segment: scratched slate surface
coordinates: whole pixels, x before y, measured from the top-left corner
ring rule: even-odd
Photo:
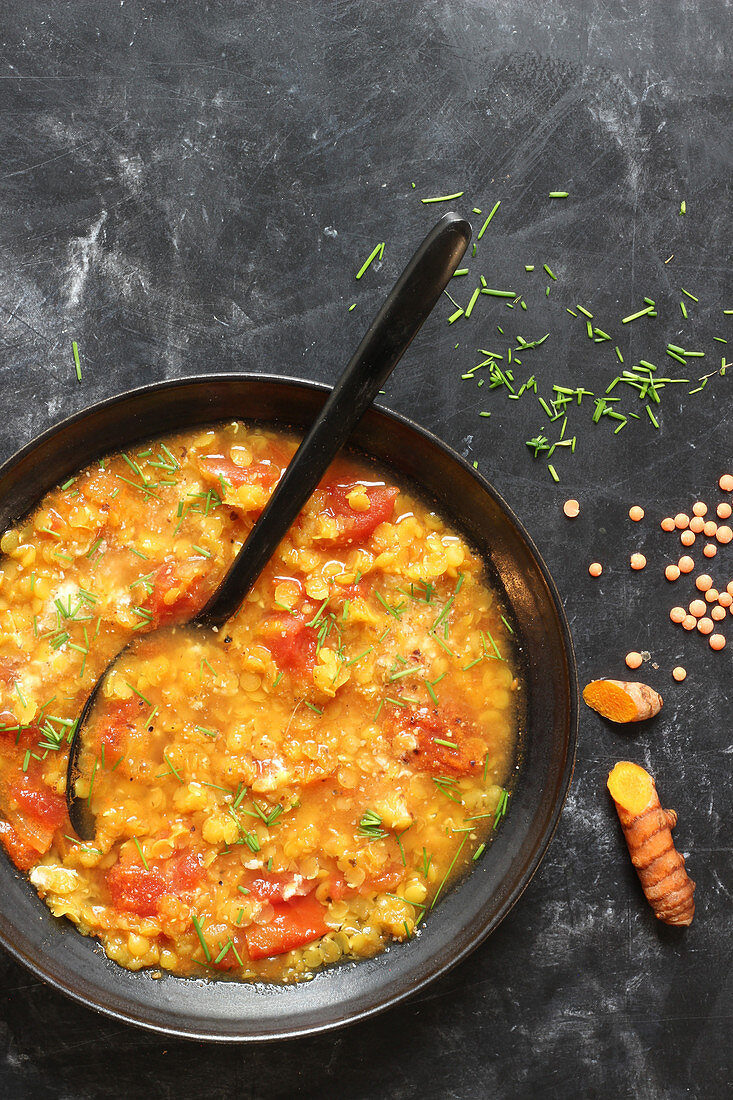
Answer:
[[[455,205],[479,226],[498,198],[502,203],[453,295],[465,306],[478,276],[525,295],[527,312],[483,296],[470,320],[446,325],[454,306],[439,307],[388,387],[383,403],[418,419],[485,470],[528,526],[557,577],[574,633],[582,682],[595,675],[621,675],[629,648],[651,652],[643,675],[667,696],[661,719],[640,729],[614,729],[584,711],[575,779],[558,834],[531,887],[497,933],[466,963],[410,1003],[347,1031],[273,1048],[222,1049],[158,1037],[106,1020],[54,993],[1,954],[1,1092],[11,1097],[223,1096],[478,1097],[717,1097],[731,1094],[732,1062],[730,689],[732,644],[722,655],[668,623],[668,607],[690,599],[691,584],[670,590],[660,571],[680,550],[657,522],[698,498],[718,501],[717,477],[733,464],[730,376],[664,390],[655,428],[631,389],[617,406],[642,418],[591,424],[592,398],[569,415],[566,436],[577,435],[577,451],[556,450],[557,486],[523,443],[538,432],[559,438],[532,394],[515,401],[459,376],[480,360],[479,347],[505,352],[510,336],[551,337],[514,369],[519,383],[534,371],[545,397],[554,383],[602,392],[617,372],[616,340],[628,366],[643,357],[674,376],[696,378],[719,367],[725,346],[712,338],[733,334],[730,277],[730,4],[713,0],[521,2],[328,3],[96,3],[5,0],[0,55],[0,458],[67,414],[136,384],[198,372],[250,369],[332,381],[412,248],[440,211],[419,198],[465,190]],[[664,800],[680,811],[678,842],[697,884],[697,920],[686,933],[658,926],[644,903],[603,787],[608,767],[623,756],[645,762],[657,775]],[[614,340],[596,345],[566,309],[579,301]],[[667,341],[707,353],[684,369],[663,354]],[[657,301],[658,317],[621,325],[647,295]],[[381,239],[385,256],[357,284],[354,271]],[[733,575],[729,548],[709,566],[719,584]],[[630,574],[627,555],[639,548],[650,558],[646,573]],[[570,525],[560,505],[572,495],[582,501],[581,517]],[[647,521],[634,527],[625,516],[631,502],[647,508]],[[82,349],[83,382],[74,380],[71,339]],[[679,662],[690,670],[685,686],[673,685],[669,670]],[[682,318],[681,285],[700,298]],[[593,558],[606,565],[600,582],[586,576]],[[571,192],[568,201],[547,199],[555,188]]]

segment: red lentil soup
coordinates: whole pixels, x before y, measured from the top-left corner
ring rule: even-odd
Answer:
[[[298,444],[294,436],[235,422],[171,436],[97,462],[47,495],[35,512],[2,535],[0,565],[0,840],[56,916],[67,916],[121,965],[186,975],[225,972],[239,979],[287,982],[308,979],[323,964],[372,956],[393,941],[410,939],[457,876],[482,854],[505,810],[516,757],[521,688],[514,666],[511,629],[478,556],[413,490],[363,460],[344,458],[335,462],[237,614],[216,633],[184,625],[214,590],[262,509]],[[74,836],[65,808],[65,776],[72,726],[92,685],[113,657],[134,640],[106,677],[87,734],[78,788],[96,814],[96,836],[89,842]]]

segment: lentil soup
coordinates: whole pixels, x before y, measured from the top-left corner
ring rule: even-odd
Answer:
[[[394,940],[408,940],[448,887],[483,852],[507,806],[507,785],[515,765],[521,692],[513,663],[511,629],[476,553],[410,489],[363,460],[337,459],[236,615],[219,632],[203,632],[184,624],[206,602],[242,544],[298,444],[294,436],[236,422],[172,436],[95,463],[46,496],[36,511],[0,538],[0,841],[52,910],[100,940],[108,956],[129,969],[152,967],[182,975],[226,972],[235,978],[285,982],[307,979],[324,963],[372,956]],[[96,818],[96,836],[87,843],[74,836],[65,807],[65,774],[73,724],[91,687],[113,657],[133,641],[104,682],[86,735],[77,793],[87,798]]]

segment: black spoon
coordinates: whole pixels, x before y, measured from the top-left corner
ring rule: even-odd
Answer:
[[[235,613],[326,471],[431,312],[465,253],[473,231],[467,221],[449,212],[443,216],[417,249],[372,323],[320,413],[293,456],[268,503],[218,588],[190,624],[200,629],[219,628]],[[82,710],[71,742],[67,774],[66,797],[71,824],[80,838],[91,841],[95,832],[95,819],[91,809],[91,797],[76,795],[77,782],[82,776],[79,760],[83,745],[82,736],[103,681],[121,655],[117,656],[96,682]]]

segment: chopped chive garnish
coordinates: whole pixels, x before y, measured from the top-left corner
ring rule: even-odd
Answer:
[[[681,287],[680,289],[682,293],[692,300],[698,303],[699,299],[694,295],[685,289]]]
[[[394,681],[415,673],[423,672],[424,670],[422,667],[417,666],[413,667],[410,667],[393,674],[389,677],[389,682]]]
[[[452,194],[421,199],[422,204],[427,204],[448,201],[462,197],[464,193],[463,191]]]
[[[132,839],[140,855],[143,864],[146,870],[149,870],[149,866],[144,854],[142,848],[138,839],[135,835]]]
[[[473,310],[475,304],[481,291],[481,288],[476,288],[473,294],[465,311],[465,315],[468,320]]]
[[[622,324],[626,324],[641,317],[654,313],[654,306],[648,305],[643,309],[622,319]]]
[[[376,811],[369,809],[364,812],[359,822],[358,831],[360,835],[368,837],[370,839],[380,839],[388,835],[386,831],[382,828],[382,818]]]
[[[559,477],[553,464],[548,464],[548,470],[551,476],[555,482],[559,482]]]
[[[487,288],[482,288],[481,293],[491,296],[502,298],[511,299],[515,298],[516,296],[515,292],[498,290],[486,287]]]
[[[549,193],[549,198],[554,198],[563,199],[569,197],[569,192],[563,191],[553,191]]]
[[[501,203],[501,200],[498,200],[495,204],[490,213],[486,219],[480,230],[476,239],[480,240],[498,209]]]
[[[368,268],[377,257],[381,260],[383,256],[385,246],[385,242],[380,242],[372,251],[357,273],[355,279],[360,280]]]
[[[76,377],[78,382],[82,382],[82,376],[78,345],[76,341],[72,341],[72,350],[75,368]]]
[[[557,281],[557,277],[552,271],[547,264],[543,264],[543,268],[548,275],[555,281]]]
[[[184,782],[179,773],[170,760],[166,753],[164,753],[164,759],[170,769],[170,773],[174,775],[181,784],[185,783]]]
[[[390,606],[378,591],[375,594],[380,602],[388,613],[399,620],[404,610],[403,604],[399,604],[395,607]]]
[[[192,921],[199,940],[201,944],[207,962],[211,963],[211,954],[207,944],[203,936],[202,928],[202,924],[196,914],[192,914]]]
[[[214,966],[220,963],[233,945],[233,944],[230,938],[221,950],[219,954],[214,961]]]
[[[492,828],[495,829],[501,819],[506,813],[509,795],[509,791],[503,788],[499,799],[495,813],[494,823]]]
[[[144,702],[151,707],[153,706],[152,702],[131,684],[127,681],[125,681],[128,687]]]
[[[254,853],[258,852],[261,847],[256,833],[253,832],[245,834],[243,838],[245,843],[250,849]]]
[[[199,553],[207,558],[211,558],[212,556],[211,552],[208,550],[195,544],[192,544],[192,549],[198,553]]]
[[[468,839],[468,833],[465,833],[457,851],[432,901],[430,908],[434,908],[449,876],[463,849]]]
[[[457,780],[451,777],[444,776],[433,777],[433,781],[438,791],[450,800],[458,804],[462,804],[462,800],[456,796],[455,792],[457,785]]]

